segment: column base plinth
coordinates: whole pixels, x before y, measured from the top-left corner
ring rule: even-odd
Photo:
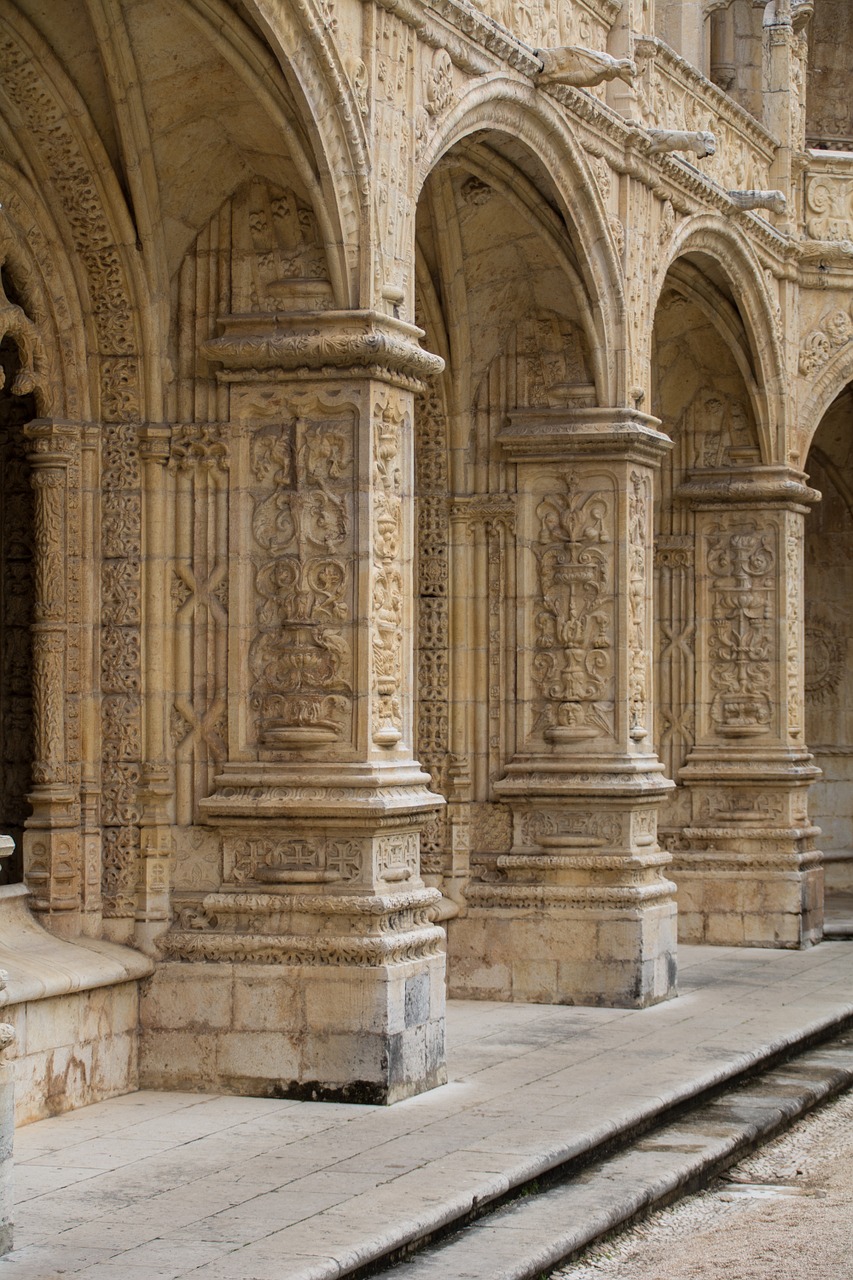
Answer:
[[[679,940],[686,944],[696,944],[801,949],[820,943],[823,935],[823,870],[820,853],[814,850],[798,851],[796,845],[811,839],[801,831],[791,832],[786,852],[780,831],[750,834],[735,831],[724,837],[720,833],[688,828],[683,833],[684,850],[676,854],[669,872],[678,886]],[[771,841],[779,847],[776,853],[768,853],[765,846]],[[700,847],[713,840],[714,848]]]
[[[478,885],[470,889],[467,915],[448,922],[449,997],[557,1004],[642,1008],[676,995],[676,917],[671,885],[662,900],[640,907],[616,906],[590,900],[578,907],[569,900],[557,904],[551,894],[538,903],[535,895],[517,895],[514,903],[502,890],[490,901],[490,886]]]
[[[444,1083],[444,932],[430,921],[440,894],[422,887],[397,894],[339,895],[261,891],[222,891],[183,904],[174,927],[159,942],[164,959],[143,993],[141,1008],[140,1077],[144,1087],[223,1091],[243,1095],[388,1104]]]

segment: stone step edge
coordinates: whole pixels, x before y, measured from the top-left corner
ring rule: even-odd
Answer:
[[[583,1228],[554,1236],[525,1257],[523,1264],[503,1264],[500,1271],[489,1270],[489,1280],[544,1280],[557,1268],[576,1260],[591,1245],[617,1235],[632,1224],[700,1189],[756,1149],[784,1133],[808,1113],[853,1087],[853,1063],[847,1067],[837,1068],[818,1080],[804,1081],[800,1093],[789,1099],[772,1098],[764,1103],[765,1116],[751,1122],[741,1121],[739,1131],[722,1137],[699,1153],[674,1158],[673,1167],[643,1184],[641,1168],[631,1179],[631,1190],[614,1206],[590,1215]],[[559,1221],[559,1200],[572,1195],[571,1178],[527,1199],[519,1199],[504,1206],[505,1210],[523,1220],[525,1207],[539,1207],[549,1196],[555,1203],[554,1220]],[[642,1152],[629,1149],[596,1160],[584,1171],[590,1176],[612,1174],[614,1160],[629,1164],[633,1155],[642,1166]],[[712,1121],[714,1102],[725,1101],[736,1089],[725,1092],[681,1117],[700,1122],[706,1109]],[[749,1082],[759,1095],[752,1105],[756,1111],[762,1110],[761,1088],[773,1085],[773,1070]],[[500,1211],[484,1216],[459,1233],[470,1241],[481,1228],[487,1228],[494,1217],[501,1217]],[[348,1275],[397,1275],[396,1264],[383,1263]],[[418,1278],[418,1256],[429,1256],[430,1248],[398,1259],[402,1267],[411,1262],[414,1280]],[[668,1129],[677,1126],[654,1126],[648,1134],[665,1139]],[[446,1260],[453,1266],[451,1239]],[[853,1046],[846,1045],[848,1059],[853,1053]],[[441,1257],[441,1241],[436,1256]]]
[[[853,1028],[853,1003],[842,1012],[815,1020],[797,1033],[777,1039],[671,1091],[667,1100],[648,1103],[617,1128],[607,1125],[582,1150],[565,1148],[560,1152],[550,1151],[525,1162],[482,1193],[455,1201],[451,1195],[442,1204],[423,1209],[420,1219],[397,1222],[392,1230],[352,1245],[348,1259],[313,1265],[306,1273],[294,1272],[288,1280],[367,1280],[420,1250],[438,1244],[448,1236],[524,1196],[542,1192],[584,1170],[588,1165],[625,1149],[633,1141],[727,1091]]]

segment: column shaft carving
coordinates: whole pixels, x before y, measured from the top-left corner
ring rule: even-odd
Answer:
[[[56,931],[71,935],[79,930],[83,880],[79,831],[80,733],[80,648],[79,625],[80,591],[79,518],[80,428],[74,424],[37,419],[24,429],[31,446],[29,457],[34,494],[35,594],[32,625],[34,746],[33,789],[29,798],[34,813],[25,823],[24,848],[25,879],[33,894],[34,909],[47,915]]]
[[[142,594],[144,602],[144,628],[142,636],[143,667],[146,678],[143,721],[143,761],[140,791],[140,871],[137,891],[135,941],[143,950],[151,950],[154,937],[166,930],[169,919],[169,881],[174,842],[170,823],[171,777],[166,755],[166,704],[168,564],[166,550],[166,466],[170,453],[170,427],[144,425],[139,432],[141,476],[144,499]]]
[[[679,492],[696,512],[696,741],[679,776],[689,787],[692,815],[674,842],[673,873],[679,884],[680,926],[684,940],[746,945],[801,946],[818,940],[822,930],[822,873],[815,841],[818,833],[808,819],[807,788],[818,774],[804,740],[802,556],[803,518],[817,495],[804,484],[802,475],[781,468],[757,467],[743,473],[697,473]]]

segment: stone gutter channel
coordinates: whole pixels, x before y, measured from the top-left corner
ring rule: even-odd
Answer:
[[[696,1078],[626,1117],[585,1135],[580,1144],[558,1147],[507,1171],[465,1202],[449,1199],[421,1211],[416,1222],[398,1221],[383,1237],[354,1247],[349,1259],[292,1274],[292,1280],[356,1280],[379,1275],[421,1280],[540,1280],[597,1240],[703,1186],[747,1154],[791,1127],[799,1118],[853,1086],[853,1013],[817,1022],[798,1033],[734,1060],[724,1069]]]

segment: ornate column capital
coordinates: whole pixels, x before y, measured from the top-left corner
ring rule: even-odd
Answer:
[[[80,424],[58,419],[34,419],[23,428],[23,434],[32,443],[27,457],[31,465],[36,468],[52,465],[67,465],[73,458],[81,440],[82,428]]]
[[[570,457],[602,460],[608,458],[657,466],[662,458],[672,447],[672,441],[661,429],[659,419],[628,408],[559,407],[548,409],[527,409],[510,413],[508,426],[499,433],[498,440],[511,461],[546,461]]]
[[[201,344],[202,355],[223,367],[218,376],[223,381],[262,381],[327,377],[369,377],[389,381],[412,390],[422,390],[426,382],[443,370],[444,360],[419,346],[424,331],[413,325],[372,310],[226,315],[219,317],[220,335]]]

